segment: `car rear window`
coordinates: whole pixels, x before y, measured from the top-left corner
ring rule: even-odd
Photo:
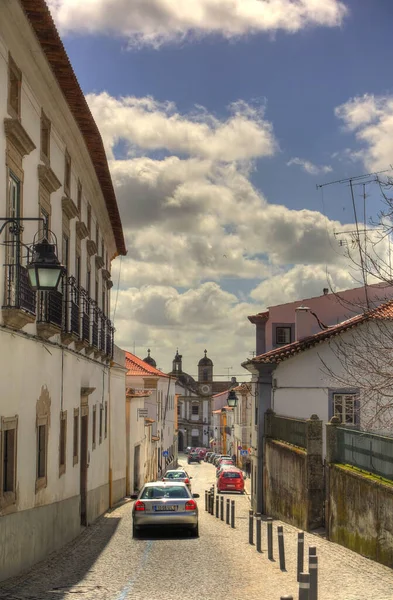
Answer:
[[[165,478],[172,479],[183,479],[187,478],[187,476],[185,472],[177,471],[175,472],[169,472],[165,474]]]
[[[241,474],[239,472],[227,471],[223,471],[222,473],[222,477],[225,478],[229,478],[234,479],[241,478]]]
[[[174,498],[189,498],[190,496],[188,492],[186,487],[180,486],[168,486],[164,487],[156,486],[149,486],[143,490],[141,495],[141,499],[151,499]]]

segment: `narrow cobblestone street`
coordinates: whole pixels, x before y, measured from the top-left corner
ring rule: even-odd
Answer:
[[[204,492],[215,480],[215,468],[209,464],[186,466],[192,478],[193,491],[200,494],[200,538],[195,540],[180,532],[144,536],[134,541],[131,536],[131,502],[127,501],[102,517],[63,550],[23,575],[0,584],[0,598],[7,600],[31,600],[79,598],[89,600],[172,600],[179,597],[194,600],[231,597],[237,600],[279,600],[280,596],[291,593],[297,599],[296,568],[296,549],[297,529],[284,524],[287,572],[281,572],[277,562],[268,560],[266,549],[266,523],[262,530],[262,554],[258,554],[254,546],[248,544],[248,511],[250,506],[248,496],[233,496],[236,502],[236,528],[234,529],[204,511]],[[393,600],[393,575],[391,570],[359,556],[354,553],[314,535],[305,534],[306,552],[309,545],[316,545],[319,561],[319,600]],[[274,526],[274,557],[278,556],[275,521]],[[187,464],[183,455],[179,463]]]

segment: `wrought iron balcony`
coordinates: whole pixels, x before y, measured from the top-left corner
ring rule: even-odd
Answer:
[[[60,329],[63,324],[63,294],[57,291],[52,292],[39,292],[39,306],[37,318],[37,323],[47,323],[56,326]]]
[[[33,315],[36,315],[36,294],[30,286],[28,279],[27,269],[23,266],[19,264],[7,264],[5,267],[5,295],[3,308],[10,309],[10,308],[21,309]]]

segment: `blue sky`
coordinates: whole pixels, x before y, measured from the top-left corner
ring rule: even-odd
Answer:
[[[190,373],[205,344],[219,371],[233,363],[239,365],[253,347],[253,330],[245,317],[270,305],[321,293],[326,284],[326,271],[336,290],[356,285],[332,233],[354,222],[348,185],[331,185],[318,192],[315,185],[386,168],[392,163],[393,103],[389,71],[393,6],[390,1],[287,0],[262,3],[257,0],[236,0],[240,13],[232,14],[228,0],[195,0],[193,13],[161,0],[153,0],[151,13],[136,0],[127,0],[127,15],[122,0],[51,0],[50,4],[75,71],[103,136],[124,222],[129,254],[123,261],[116,313],[119,344],[143,354],[149,344],[161,367],[168,369],[177,345],[190,364]],[[380,198],[374,186],[368,186],[368,217],[380,209]],[[284,9],[276,23],[270,9]],[[121,261],[112,265],[115,281]],[[360,187],[356,189],[356,200],[361,207]],[[288,31],[299,16],[295,31]],[[294,5],[298,13],[288,16]]]

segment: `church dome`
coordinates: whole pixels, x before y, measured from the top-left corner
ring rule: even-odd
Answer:
[[[157,367],[156,362],[150,355],[150,349],[148,349],[148,356],[143,359],[143,361],[152,366],[155,368]]]
[[[201,367],[212,367],[213,365],[213,363],[211,359],[207,357],[207,350],[204,350],[204,352],[205,356],[199,361],[198,366]]]

